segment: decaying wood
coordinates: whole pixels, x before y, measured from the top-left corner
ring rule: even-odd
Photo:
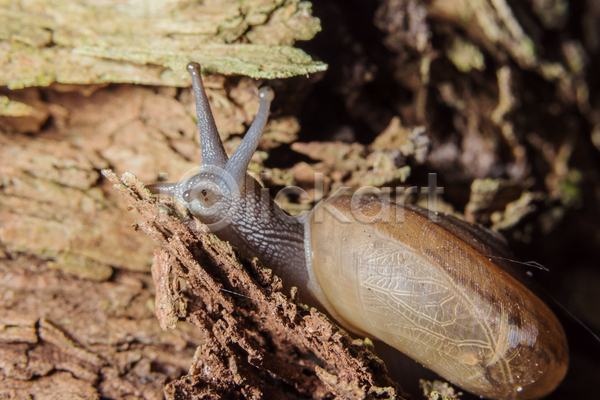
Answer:
[[[144,219],[135,225],[162,246],[156,250],[152,273],[157,288],[156,309],[162,329],[175,328],[178,320],[185,320],[198,326],[204,334],[205,342],[198,350],[188,375],[169,384],[166,389],[167,397],[181,399],[190,398],[306,398],[323,399],[335,396],[345,399],[400,399],[400,389],[388,376],[384,365],[361,340],[354,340],[318,310],[304,306],[293,289],[290,298],[281,292],[281,281],[255,259],[251,261],[241,260],[228,244],[220,241],[202,224],[177,210],[171,202],[158,200],[132,174],[124,174],[120,181],[110,170],[103,170],[104,174]]]
[[[324,30],[303,47],[314,59],[329,63],[328,73],[268,82],[277,93],[269,124],[249,169],[253,174],[270,173],[269,188],[297,185],[313,196],[313,173],[324,173],[325,194],[345,185],[424,187],[428,172],[436,172],[445,190],[439,209],[503,231],[521,258],[542,262],[551,272],[533,271],[535,278],[592,329],[600,329],[598,305],[600,230],[600,104],[598,70],[600,63],[600,3],[595,0],[574,1],[560,0],[382,0],[375,2],[336,0],[313,3],[314,18],[305,1],[287,0],[145,2],[144,18],[137,18],[138,3],[130,2],[100,14],[94,1],[8,1],[0,7],[0,37],[1,83],[12,88],[61,82],[46,88],[0,89],[0,397],[73,398],[163,398],[164,383],[180,378],[188,369],[202,335],[197,327],[179,319],[190,312],[192,286],[174,283],[172,262],[163,262],[156,289],[171,306],[154,310],[155,289],[149,271],[155,244],[144,234],[133,234],[128,223],[134,218],[99,170],[132,171],[144,182],[155,182],[159,176],[174,181],[200,163],[192,90],[161,86],[191,84],[183,67],[191,58],[204,62],[206,68],[225,73],[204,77],[211,106],[228,154],[237,146],[259,107],[255,97],[260,81],[227,74],[239,70],[220,63],[232,48],[262,77],[280,76],[264,60],[277,60],[263,51],[275,44],[290,45],[315,33],[319,17]],[[588,385],[598,377],[598,343],[571,319],[557,311],[568,333],[572,362],[566,379],[548,399],[595,398]],[[335,367],[293,356],[318,372],[311,375],[321,389],[338,380]],[[419,399],[417,383],[426,373],[411,361],[400,377],[404,389]],[[213,352],[214,360],[240,360],[238,371],[257,371],[247,360],[247,352],[235,344],[233,356]],[[188,376],[208,390],[229,388],[229,384]],[[258,311],[252,300],[224,292],[224,299],[248,304],[257,319]],[[292,387],[266,373],[255,376],[291,393]],[[162,58],[165,40],[179,44],[174,58]],[[47,326],[61,332],[68,341],[48,341]],[[87,352],[101,358],[101,366],[81,359]],[[178,321],[176,329],[162,332],[154,312],[167,327]],[[161,87],[128,85],[121,82],[153,83]],[[193,31],[209,37],[199,46]],[[139,44],[132,48],[115,30]],[[202,15],[216,22],[207,30]],[[289,202],[287,210],[307,209]],[[226,290],[229,281],[217,277]],[[35,8],[44,5],[45,17]]]
[[[138,272],[117,271],[111,282],[101,282],[90,279],[80,279],[46,267],[46,262],[35,257],[19,256],[0,259],[0,372],[0,398],[13,399],[25,399],[35,395],[36,399],[80,399],[125,398],[163,399],[164,384],[183,375],[188,368],[196,347],[202,342],[201,336],[190,324],[182,323],[177,331],[162,332],[156,322],[150,301],[153,297],[146,274]]]

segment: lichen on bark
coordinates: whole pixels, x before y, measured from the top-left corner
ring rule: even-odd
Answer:
[[[33,86],[47,86],[54,82],[84,84],[118,82],[174,86],[190,86],[184,67],[190,61],[200,62],[207,71],[271,79],[300,75],[326,70],[326,64],[313,60],[301,50],[292,46],[296,40],[310,40],[320,29],[320,21],[311,15],[310,3],[297,0],[208,1],[192,3],[182,0],[172,2],[152,1],[131,4],[114,1],[98,3],[85,1],[41,0],[30,2],[11,0],[0,6],[0,60],[4,60],[0,72],[0,85],[14,89]]]

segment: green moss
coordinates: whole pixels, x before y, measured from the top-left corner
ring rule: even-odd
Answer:
[[[484,56],[477,46],[459,37],[456,37],[451,46],[446,50],[446,54],[459,71],[466,73],[472,69],[483,70],[485,69]]]
[[[32,108],[26,104],[15,101],[11,101],[8,97],[0,95],[0,115],[16,117],[31,115]]]
[[[582,179],[582,175],[580,171],[575,169],[571,169],[560,183],[560,189],[561,193],[560,195],[561,201],[563,205],[568,206],[572,205],[581,201],[582,197],[582,192],[580,187]]]

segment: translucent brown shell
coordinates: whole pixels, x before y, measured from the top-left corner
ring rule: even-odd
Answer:
[[[558,320],[547,306],[518,281],[468,244],[421,215],[394,205],[388,212],[403,213],[404,221],[399,223],[382,222],[365,224],[356,221],[350,211],[350,198],[341,197],[333,205],[354,223],[342,223],[324,211],[322,223],[310,222],[310,238],[314,274],[327,299],[329,310],[350,329],[366,333],[391,345],[462,388],[481,396],[496,399],[530,399],[542,397],[555,389],[566,373],[568,362],[568,350],[565,334]],[[380,212],[379,202],[360,202],[360,214],[367,220]]]

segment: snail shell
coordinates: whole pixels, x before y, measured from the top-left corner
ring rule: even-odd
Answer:
[[[485,397],[497,399],[528,399],[541,397],[552,391],[565,376],[568,364],[568,354],[565,334],[559,322],[549,308],[518,281],[469,245],[428,219],[412,211],[395,206],[383,212],[403,214],[403,223],[382,222],[396,220],[397,215],[381,215],[378,201],[361,201],[359,213],[367,218],[379,216],[380,222],[366,224],[358,222],[353,216],[350,197],[340,197],[332,205],[353,223],[342,223],[328,212],[322,213],[324,219],[317,224],[312,217],[305,232],[310,273],[317,298],[335,318],[347,328],[384,341],[464,389]]]

